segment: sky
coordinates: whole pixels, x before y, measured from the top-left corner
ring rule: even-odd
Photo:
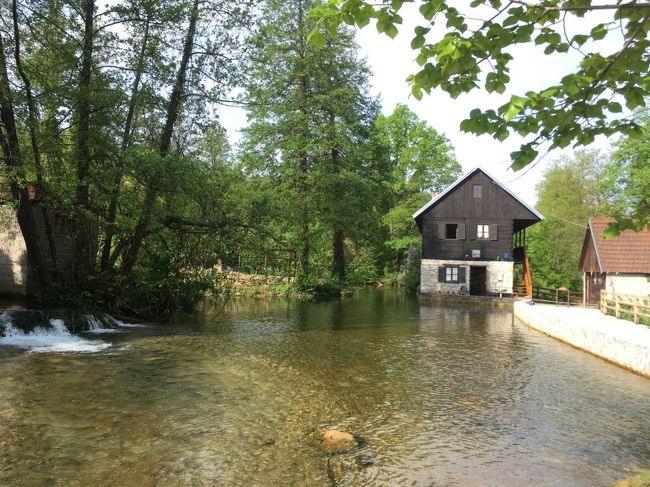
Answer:
[[[371,78],[372,94],[380,96],[383,114],[390,114],[398,103],[405,104],[423,120],[449,139],[455,150],[456,156],[465,173],[478,165],[483,168],[527,203],[534,206],[536,202],[535,188],[549,164],[563,155],[570,155],[572,150],[552,151],[540,158],[532,165],[516,173],[510,169],[510,153],[518,149],[524,139],[514,134],[502,143],[487,135],[477,136],[461,132],[459,126],[473,108],[497,108],[506,102],[512,94],[522,94],[532,89],[540,89],[559,82],[563,76],[574,71],[581,57],[576,51],[563,55],[546,56],[532,46],[514,48],[510,51],[514,58],[511,68],[511,82],[505,94],[489,94],[481,89],[454,99],[441,90],[433,91],[418,101],[410,95],[410,86],[405,82],[408,75],[417,72],[419,66],[414,62],[415,52],[410,47],[413,29],[421,18],[415,9],[405,6],[400,13],[405,20],[395,40],[378,33],[372,23],[363,29],[357,31],[356,37],[360,48],[360,57],[365,58],[373,73]],[[245,111],[238,108],[223,108],[220,112],[222,124],[226,127],[234,144],[240,139],[238,130],[246,125]],[[570,36],[583,26],[582,22],[591,24],[595,21],[604,21],[603,14],[595,13],[585,20],[577,20],[566,25]],[[616,48],[617,39],[610,37],[592,49],[606,50],[603,55]],[[590,148],[607,149],[608,141],[601,137]]]

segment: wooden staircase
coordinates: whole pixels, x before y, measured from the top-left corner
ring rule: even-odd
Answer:
[[[524,246],[523,251],[523,259],[522,264],[524,281],[526,296],[532,299],[533,293],[533,286],[532,275],[526,249]]]

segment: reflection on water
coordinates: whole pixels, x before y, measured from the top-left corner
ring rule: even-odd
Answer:
[[[390,291],[364,291],[352,299],[328,303],[231,302],[220,316],[211,315],[209,306],[197,318],[175,320],[174,325],[130,329],[123,333],[101,336],[114,346],[95,354],[32,354],[0,347],[0,485],[439,485],[443,486],[604,485],[650,466],[650,381],[530,330],[513,319],[510,311],[472,307],[430,305]],[[327,459],[317,441],[324,430],[334,427],[351,431],[364,441],[361,449]]]

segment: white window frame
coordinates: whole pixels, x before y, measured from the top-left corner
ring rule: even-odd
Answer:
[[[486,224],[478,224],[477,227],[477,239],[481,239],[488,240],[490,237],[490,225]]]
[[[445,267],[445,282],[450,283],[457,283],[459,280],[459,268],[457,267],[453,267],[449,266],[451,267]]]

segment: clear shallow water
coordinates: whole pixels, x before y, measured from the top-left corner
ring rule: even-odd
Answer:
[[[346,301],[322,303],[232,302],[220,316],[207,312],[193,319],[177,319],[173,325],[133,328],[117,334],[89,335],[113,346],[96,353],[32,353],[0,346],[0,485],[274,485],[599,486],[650,467],[650,381],[528,329],[504,310],[425,304],[390,291],[368,291]],[[328,458],[317,442],[324,429],[344,428],[363,439],[363,447],[353,452]]]

